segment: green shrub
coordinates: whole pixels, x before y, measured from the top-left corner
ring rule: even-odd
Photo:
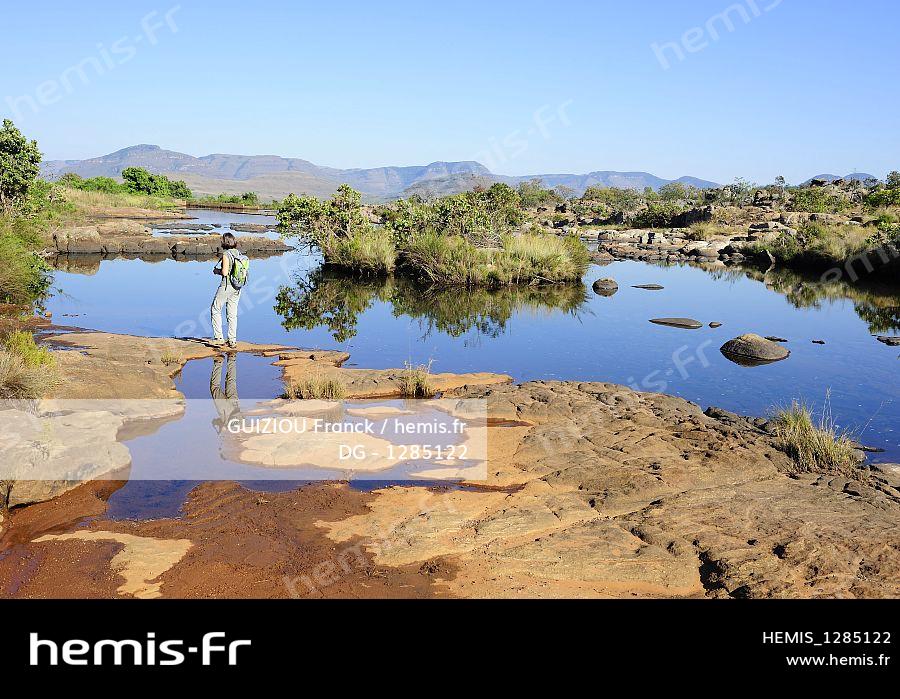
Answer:
[[[522,182],[518,186],[517,191],[521,206],[527,209],[530,208],[545,207],[557,204],[563,202],[563,197],[557,192],[553,190],[544,188],[542,180],[538,178]]]
[[[679,204],[674,202],[650,202],[645,209],[638,212],[632,222],[634,226],[650,228],[664,228],[673,226],[675,217],[683,213],[686,209]]]
[[[25,304],[34,302],[43,296],[49,287],[52,270],[36,252],[41,246],[40,229],[39,222],[15,216],[0,215],[0,301],[7,303]]]
[[[5,350],[22,358],[26,365],[30,367],[51,367],[55,365],[55,359],[51,351],[46,347],[37,345],[32,334],[25,331],[14,331],[2,338],[2,344]]]
[[[849,201],[843,197],[818,187],[796,189],[792,193],[791,210],[799,212],[820,213],[839,213],[849,208]]]
[[[44,397],[56,383],[56,373],[45,366],[30,366],[20,355],[4,350],[0,350],[0,399],[34,399]]]
[[[9,119],[4,119],[0,131],[0,211],[10,213],[27,195],[29,190],[39,173],[41,157],[36,140],[28,141]]]

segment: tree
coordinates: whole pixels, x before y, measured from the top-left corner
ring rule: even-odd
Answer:
[[[896,189],[900,188],[900,172],[896,171],[892,171],[887,175],[886,182],[888,188],[892,189]]]
[[[42,156],[35,140],[28,141],[9,119],[3,119],[3,126],[0,130],[0,208],[8,212],[25,198],[32,184],[39,174]]]

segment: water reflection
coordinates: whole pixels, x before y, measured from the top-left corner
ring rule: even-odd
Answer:
[[[212,424],[220,435],[231,419],[240,418],[241,412],[237,389],[237,382],[236,353],[227,353],[225,360],[220,354],[213,359],[213,366],[210,378],[210,394],[216,409],[217,415]],[[223,378],[223,363],[226,367]]]
[[[319,267],[308,274],[298,275],[293,286],[281,288],[277,296],[275,310],[282,318],[282,326],[289,331],[299,329],[311,330],[321,326],[327,328],[336,341],[344,342],[356,336],[358,319],[377,301],[390,303],[394,317],[406,316],[419,320],[424,339],[435,332],[456,338],[474,330],[480,336],[495,338],[503,334],[510,319],[520,311],[535,313],[557,311],[576,317],[591,312],[585,308],[587,294],[584,285],[550,285],[493,289],[452,289],[422,286],[405,279],[394,277],[362,279],[341,274],[325,267]]]
[[[768,288],[781,294],[796,308],[820,308],[822,303],[847,299],[853,304],[856,313],[867,325],[870,333],[879,334],[900,330],[900,288],[879,283],[865,284],[850,284],[844,281],[832,281],[824,282],[815,277],[806,277],[797,273],[782,269],[763,274],[758,272],[746,271],[747,276],[764,282]]]

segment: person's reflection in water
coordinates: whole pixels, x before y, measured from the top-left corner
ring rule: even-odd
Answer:
[[[225,362],[220,354],[214,358],[213,367],[210,379],[210,392],[218,414],[212,423],[220,434],[226,428],[230,420],[240,417],[240,408],[237,390],[236,377],[236,353],[228,353]],[[223,363],[227,364],[223,383],[222,371]]]

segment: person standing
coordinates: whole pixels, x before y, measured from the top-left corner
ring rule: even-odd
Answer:
[[[227,345],[231,349],[236,348],[237,338],[238,306],[241,291],[247,280],[249,261],[237,248],[237,240],[232,233],[228,232],[222,235],[222,257],[212,273],[222,276],[222,280],[217,290],[211,305],[211,319],[213,331],[213,338],[210,344],[220,347],[225,344],[221,316],[222,306],[225,306],[228,329]]]

